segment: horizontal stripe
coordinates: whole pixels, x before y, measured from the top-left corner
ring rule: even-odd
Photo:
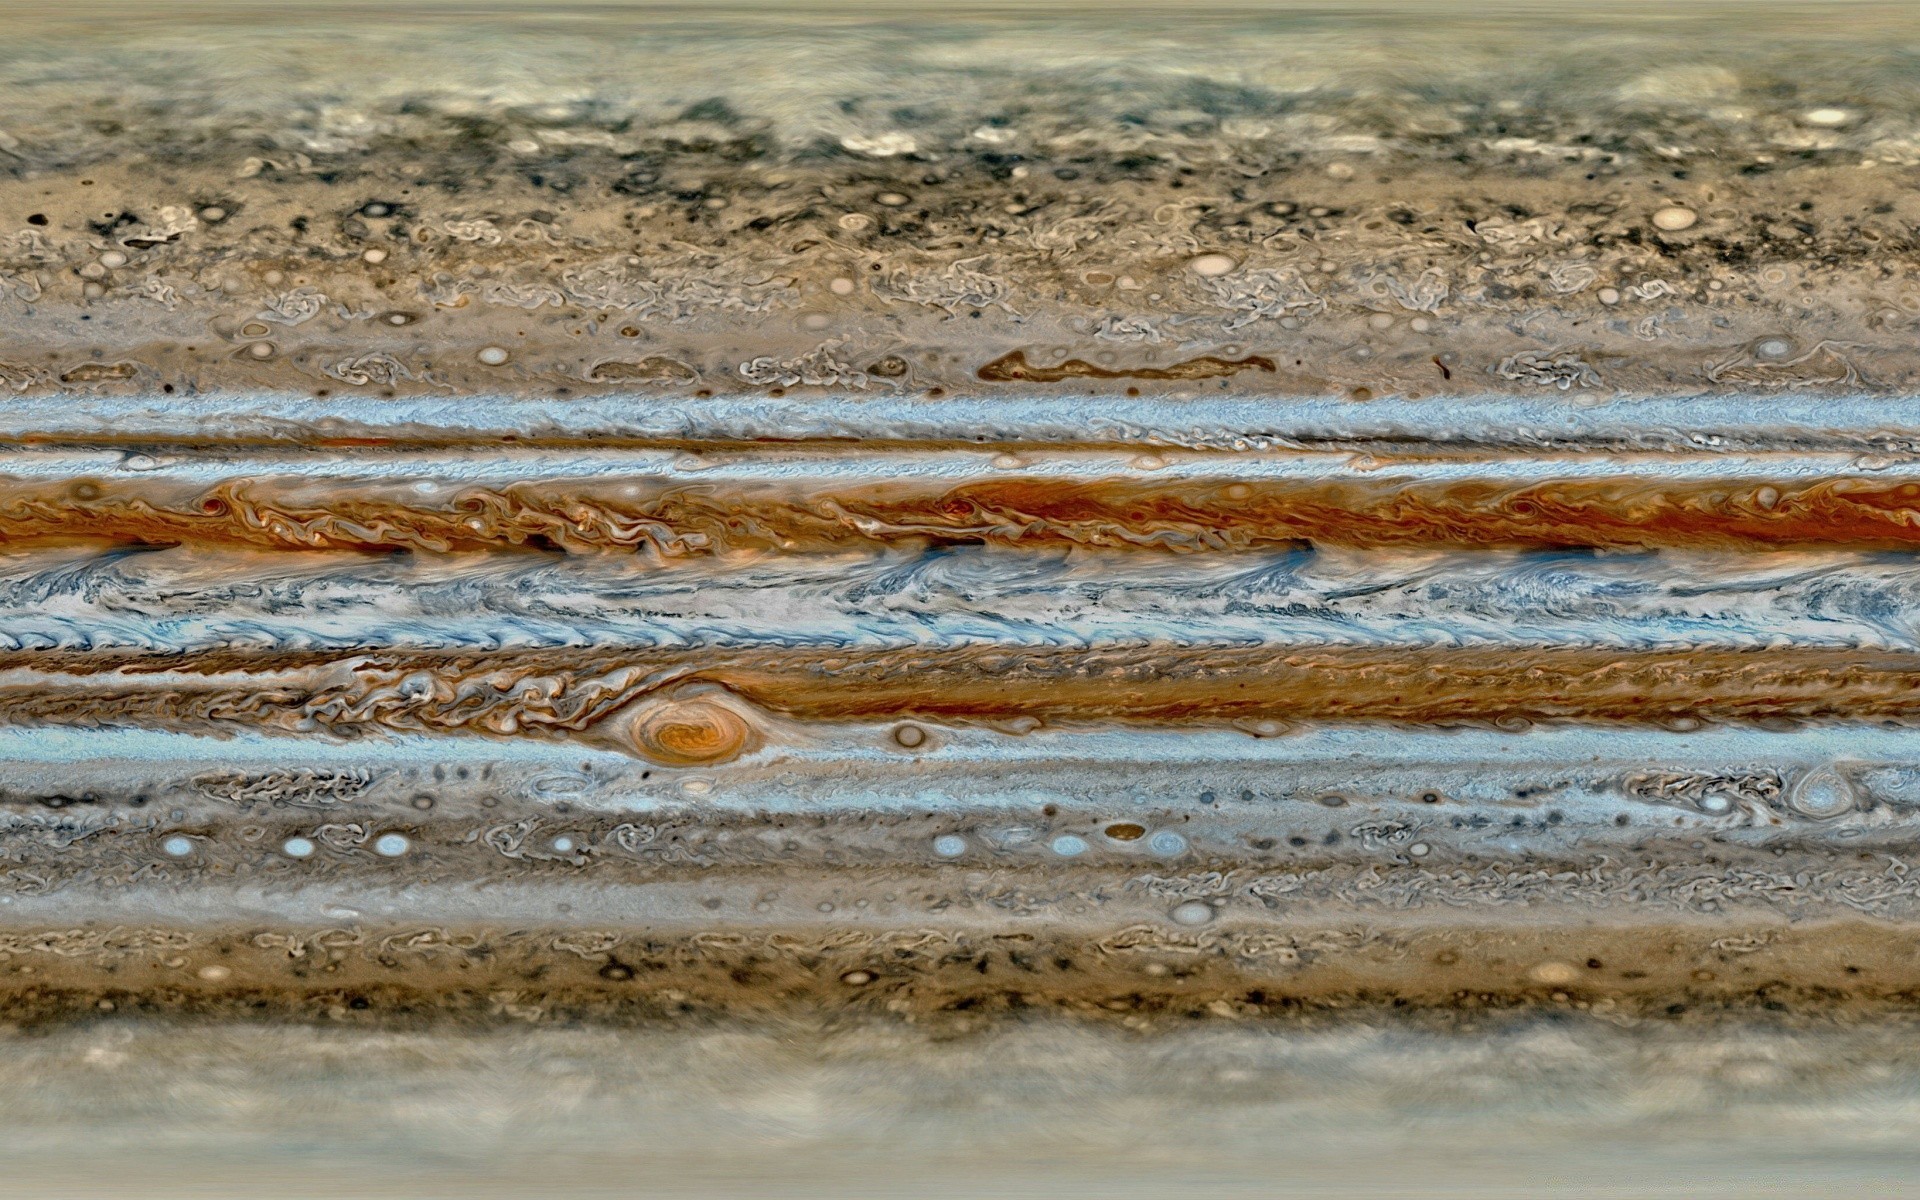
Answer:
[[[1920,650],[1920,564],[1905,555],[1814,551],[1770,554],[1350,551],[1185,556],[1176,565],[1152,555],[956,547],[941,552],[692,558],[664,564],[630,556],[289,554],[190,548],[103,552],[88,548],[0,553],[0,650],[110,656],[240,651],[270,661],[275,654],[361,650],[535,650],[553,648],[805,647],[873,651],[991,646],[1056,648],[1262,646],[1420,648],[1608,648],[1621,651],[1766,648]]]

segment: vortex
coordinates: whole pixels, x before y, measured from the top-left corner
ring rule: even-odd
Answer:
[[[661,764],[686,766],[716,764],[732,760],[751,748],[755,739],[752,725],[731,708],[710,700],[695,698],[667,701],[648,712],[635,723],[633,737],[637,749],[648,758]]]

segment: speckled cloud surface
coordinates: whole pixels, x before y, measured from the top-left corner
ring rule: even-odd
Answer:
[[[1444,6],[1006,12],[498,4],[270,9],[236,1],[180,10],[108,3],[24,11],[0,53],[0,1016],[54,1025],[100,1011],[305,1022],[445,1021],[480,1040],[503,1021],[630,1029],[743,1018],[1015,1026],[1023,1013],[1136,1029],[1360,1011],[1467,1055],[1466,1013],[1658,1022],[1709,1009],[1771,1047],[1812,1045],[1791,1021],[1895,1021],[1920,984],[1920,490],[1920,22],[1900,7],[1471,12]],[[1854,1024],[1830,1036],[1881,1046],[1888,1025]],[[1614,1042],[1595,1056],[1659,1076]]]

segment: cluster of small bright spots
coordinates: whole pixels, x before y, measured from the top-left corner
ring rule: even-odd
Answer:
[[[1164,857],[1174,857],[1186,853],[1189,848],[1188,840],[1182,835],[1170,830],[1160,830],[1146,838],[1145,844],[1151,853]],[[1056,856],[1071,858],[1085,854],[1092,847],[1087,839],[1077,834],[1065,833],[1053,837],[1047,845]],[[932,848],[937,857],[954,858],[967,852],[969,844],[966,838],[957,834],[944,834],[933,839]],[[570,840],[564,848],[560,843],[568,839],[555,839],[554,848],[564,851],[572,846]],[[1136,826],[1133,833],[1122,838],[1123,842],[1138,836],[1142,831]],[[1108,836],[1114,836],[1111,828]]]
[[[411,841],[400,833],[386,833],[375,839],[372,847],[377,854],[390,858],[402,856],[411,849]],[[287,838],[280,845],[281,852],[290,858],[303,859],[311,857],[317,850],[316,843],[308,837],[295,835]],[[184,835],[176,834],[166,837],[161,843],[161,850],[170,857],[183,858],[191,856],[197,848],[194,839]],[[571,851],[573,844],[570,838],[563,837],[555,839],[554,845],[557,850]]]

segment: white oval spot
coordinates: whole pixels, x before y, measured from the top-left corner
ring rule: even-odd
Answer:
[[[404,836],[397,833],[387,833],[377,838],[372,845],[375,852],[386,857],[398,857],[406,853],[410,847],[410,841]]]
[[[1055,838],[1051,843],[1051,848],[1055,854],[1065,857],[1073,857],[1084,853],[1088,848],[1088,843],[1082,838],[1076,835],[1066,834]]]
[[[1198,256],[1188,261],[1188,268],[1200,276],[1209,278],[1222,276],[1234,270],[1238,264],[1231,256],[1219,253],[1211,253]]]
[[[1834,107],[1820,107],[1803,112],[1799,118],[1803,123],[1817,127],[1832,128],[1844,125],[1851,119],[1852,115],[1848,109]]]
[[[1575,983],[1579,977],[1578,971],[1568,963],[1548,961],[1535,965],[1528,973],[1531,979],[1538,983],[1548,985],[1565,985]]]
[[[1168,830],[1154,832],[1148,839],[1148,847],[1153,853],[1164,856],[1174,856],[1184,853],[1188,847],[1187,839],[1181,834]]]
[[[488,346],[479,351],[477,356],[482,365],[497,366],[505,364],[508,360],[509,354],[506,349],[496,346]]]
[[[936,854],[942,857],[951,858],[956,857],[964,853],[967,849],[966,839],[958,835],[949,834],[936,837],[933,842],[933,849]]]
[[[1816,819],[1827,819],[1838,816],[1853,809],[1857,800],[1852,785],[1831,767],[1820,767],[1803,776],[1791,793],[1789,803],[1794,810],[1805,816]]]
[[[194,842],[185,836],[175,835],[165,839],[162,844],[163,851],[170,856],[178,858],[190,855],[194,849]]]
[[[1215,912],[1209,904],[1199,901],[1189,901],[1174,908],[1169,915],[1171,920],[1180,925],[1195,926],[1206,924],[1214,918]]]
[[[1692,227],[1698,220],[1697,214],[1690,209],[1678,206],[1670,206],[1659,209],[1652,214],[1652,223],[1662,231],[1675,232],[1682,231]]]
[[[288,856],[299,859],[303,859],[312,855],[316,848],[315,843],[308,838],[296,836],[287,839],[282,845],[281,849]]]
[[[575,848],[575,844],[572,838],[563,835],[554,838],[551,844],[554,851],[564,854],[571,853]]]

